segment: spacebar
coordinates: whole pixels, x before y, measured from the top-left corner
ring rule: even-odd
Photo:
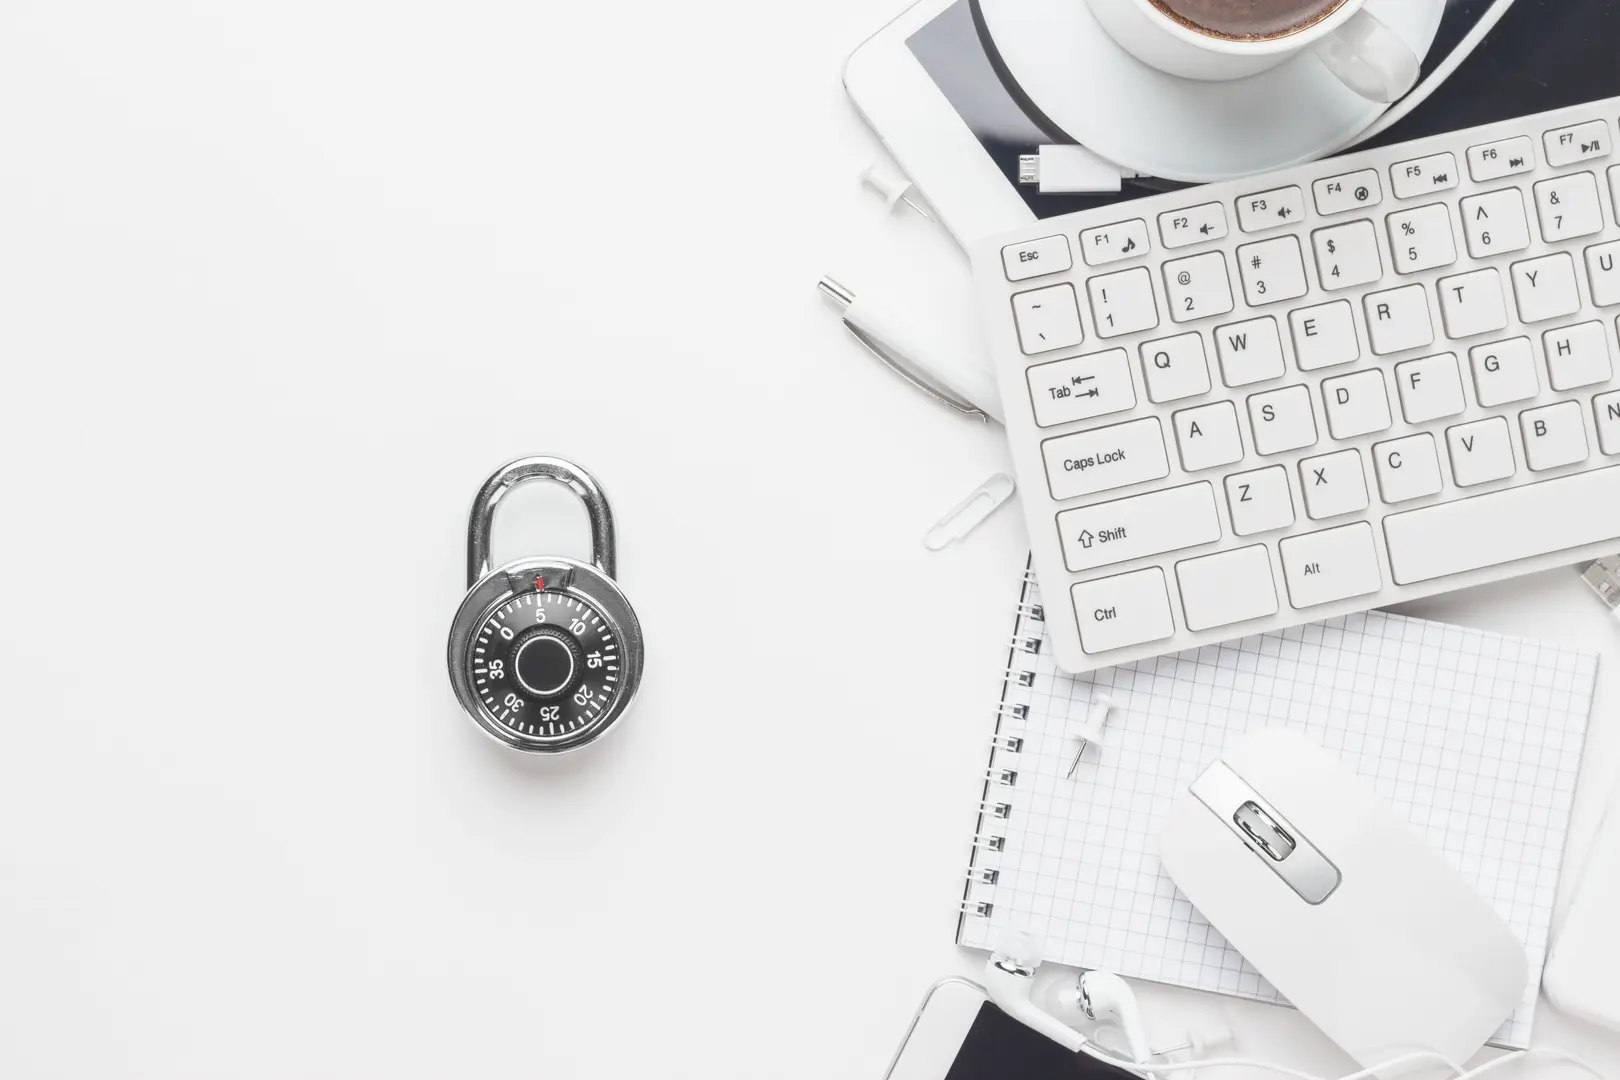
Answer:
[[[1392,575],[1397,584],[1409,584],[1537,556],[1592,543],[1620,539],[1620,466],[1527,485],[1389,516],[1383,520]]]

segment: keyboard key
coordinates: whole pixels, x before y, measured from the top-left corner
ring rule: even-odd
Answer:
[[[1153,294],[1150,274],[1146,266],[1087,278],[1086,285],[1098,334],[1103,339],[1153,328],[1158,325],[1159,320]]]
[[[1219,202],[1211,202],[1183,209],[1164,212],[1158,215],[1158,223],[1164,247],[1172,249],[1223,238],[1227,235],[1228,229],[1224,207]]]
[[[1166,262],[1164,268],[1166,294],[1172,319],[1178,323],[1231,312],[1234,306],[1225,257],[1219,252],[1210,252],[1202,255]]]
[[[1383,273],[1373,222],[1365,219],[1333,227],[1315,230],[1312,234],[1312,242],[1319,278],[1324,289],[1332,291],[1377,281]]]
[[[1257,232],[1292,224],[1303,216],[1305,207],[1301,189],[1297,185],[1274,189],[1238,197],[1235,202],[1240,229],[1245,232]]]
[[[1392,422],[1383,373],[1378,370],[1369,370],[1325,380],[1321,383],[1330,433],[1334,439],[1347,439],[1388,429]]]
[[[1510,432],[1506,418],[1491,417],[1483,420],[1451,427],[1446,432],[1454,482],[1461,488],[1511,477],[1516,470]]]
[[[1214,335],[1223,380],[1228,387],[1236,387],[1281,377],[1286,371],[1277,325],[1274,318],[1268,316],[1239,323],[1216,327]]]
[[[1240,461],[1244,455],[1235,406],[1229,401],[1218,401],[1210,404],[1176,412],[1172,418],[1184,471],[1192,472]]]
[[[1434,336],[1426,291],[1421,285],[1414,284],[1391,290],[1367,294],[1363,299],[1372,352],[1383,355],[1433,344]]]
[[[1202,336],[1196,331],[1141,344],[1140,349],[1147,396],[1152,403],[1161,403],[1199,395],[1211,391],[1211,381]]]
[[[1596,177],[1591,173],[1578,173],[1539,182],[1533,188],[1542,236],[1549,244],[1597,233],[1603,228],[1603,214],[1599,201]]]
[[[1581,407],[1575,402],[1571,401],[1523,411],[1520,415],[1520,424],[1525,446],[1526,463],[1531,471],[1543,471],[1583,461],[1587,458],[1588,452]]]
[[[1544,133],[1543,142],[1546,159],[1552,167],[1561,167],[1580,161],[1607,156],[1610,152],[1609,136],[1606,121],[1596,120],[1580,124],[1551,130]]]
[[[1075,572],[1218,541],[1222,537],[1213,486],[1206,481],[1063,511],[1055,518],[1068,570]]]
[[[1149,248],[1148,226],[1144,220],[1138,218],[1083,230],[1078,234],[1082,257],[1089,266],[1100,266],[1146,253]]]
[[[1602,453],[1609,455],[1620,453],[1620,390],[1594,396],[1593,403],[1599,446]]]
[[[1390,168],[1392,188],[1397,199],[1406,199],[1421,196],[1426,193],[1457,187],[1459,179],[1455,157],[1449,151],[1394,164]]]
[[[1438,494],[1443,487],[1435,439],[1427,432],[1373,445],[1373,457],[1382,501],[1393,504]]]
[[[1012,304],[1022,352],[1031,355],[1079,345],[1084,339],[1074,288],[1066,283],[1013,295]]]
[[[1170,637],[1175,631],[1163,571],[1155,566],[1133,572],[1076,584],[1071,587],[1071,599],[1075,609],[1083,652],[1093,654]]]
[[[1150,417],[1047,439],[1041,445],[1052,499],[1059,501],[1165,477],[1169,470],[1161,422]]]
[[[1061,234],[1046,237],[1020,244],[1007,245],[1002,250],[1003,265],[1007,279],[1015,282],[1046,274],[1066,271],[1072,267],[1072,258],[1067,238]]]
[[[1301,609],[1376,592],[1383,586],[1371,525],[1359,522],[1283,540],[1278,544],[1291,606]]]
[[[1620,273],[1616,270],[1617,256],[1620,252],[1620,240],[1590,246],[1584,251],[1593,304],[1600,307],[1620,304]]]
[[[1436,286],[1447,337],[1459,338],[1503,330],[1508,324],[1508,315],[1499,271],[1494,266],[1468,273],[1440,279]]]
[[[1175,565],[1186,624],[1189,630],[1198,631],[1276,614],[1278,605],[1269,552],[1263,544],[1185,560]]]
[[[1449,209],[1445,204],[1431,204],[1426,206],[1395,212],[1386,217],[1392,257],[1396,273],[1407,274],[1455,264],[1456,253]]]
[[[1358,171],[1319,179],[1313,183],[1313,194],[1318,213],[1325,216],[1376,205],[1383,199],[1377,171],[1372,169]]]
[[[1113,350],[1035,365],[1028,369],[1026,374],[1037,427],[1046,427],[1127,410],[1135,406],[1136,399],[1125,349]]]
[[[1540,391],[1530,340],[1524,336],[1473,347],[1469,352],[1477,400],[1482,407],[1489,408],[1535,397]]]
[[[1240,537],[1291,527],[1296,519],[1290,493],[1287,469],[1280,465],[1258,470],[1228,475],[1224,481],[1233,530]]]
[[[1249,396],[1248,408],[1256,453],[1264,456],[1312,446],[1317,442],[1317,432],[1312,409],[1310,392],[1306,386],[1301,385]]]
[[[1351,305],[1347,299],[1325,304],[1297,309],[1290,313],[1289,318],[1296,362],[1301,371],[1307,371],[1354,362],[1361,357]]]
[[[1620,469],[1605,468],[1391,515],[1383,519],[1391,571],[1396,584],[1410,584],[1591,544],[1620,538]]]
[[[1558,253],[1511,264],[1510,272],[1521,322],[1531,323],[1572,314],[1579,310],[1580,300],[1573,261],[1568,253]]]
[[[1607,382],[1613,374],[1606,331],[1602,323],[1593,321],[1544,332],[1543,347],[1550,383],[1554,390],[1564,391]]]
[[[1251,306],[1259,306],[1304,296],[1308,289],[1299,240],[1291,235],[1237,247],[1238,265],[1247,303]]]
[[[1530,236],[1522,192],[1511,188],[1462,199],[1461,216],[1469,255],[1476,258],[1522,250],[1530,245]]]
[[[1404,418],[1410,424],[1420,424],[1436,419],[1460,414],[1466,407],[1457,357],[1452,352],[1399,363],[1394,370]]]
[[[1510,138],[1469,147],[1466,154],[1468,160],[1471,178],[1476,182],[1484,182],[1535,169],[1534,143],[1527,135]]]
[[[1365,510],[1369,504],[1364,472],[1359,452],[1353,448],[1329,454],[1301,459],[1298,463],[1307,516],[1317,520]]]

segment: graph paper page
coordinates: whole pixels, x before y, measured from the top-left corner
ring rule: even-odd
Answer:
[[[1159,866],[1156,835],[1161,818],[1198,773],[1244,731],[1261,726],[1293,727],[1335,753],[1424,834],[1498,910],[1526,945],[1531,973],[1522,1004],[1492,1041],[1517,1048],[1528,1044],[1597,666],[1596,656],[1553,644],[1373,612],[1071,677],[1054,668],[1049,644],[1026,651],[1043,633],[1036,586],[1025,583],[996,739],[1020,741],[994,750],[957,940],[964,945],[988,949],[1005,926],[1028,928],[1044,936],[1049,958],[1066,964],[1267,1001],[1282,999],[1195,911]],[[1102,689],[1116,702],[1101,745],[1089,745],[1069,779],[1090,698]]]

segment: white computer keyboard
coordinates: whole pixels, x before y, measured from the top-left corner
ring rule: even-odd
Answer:
[[[974,245],[973,264],[1058,665],[1079,672],[1488,582],[1620,549],[1620,379],[1615,379],[1616,315],[1620,313],[1620,158],[1613,154],[1618,98],[1039,222]]]

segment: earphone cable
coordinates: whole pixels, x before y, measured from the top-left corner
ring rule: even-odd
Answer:
[[[1262,1069],[1298,1080],[1366,1080],[1381,1071],[1421,1061],[1440,1063],[1452,1072],[1452,1080],[1476,1080],[1484,1074],[1529,1057],[1562,1062],[1575,1066],[1599,1080],[1607,1080],[1606,1076],[1592,1064],[1573,1054],[1552,1048],[1532,1048],[1506,1054],[1471,1069],[1465,1069],[1436,1051],[1414,1051],[1357,1071],[1332,1078],[1326,1078],[1278,1063],[1248,1058],[1218,1058],[1169,1063],[1168,1067],[1155,1067],[1155,1071],[1164,1074],[1195,1069],[1241,1067]],[[1147,1066],[1104,1052],[1088,1041],[1080,1050],[1096,1059],[1129,1071],[1143,1072]]]

